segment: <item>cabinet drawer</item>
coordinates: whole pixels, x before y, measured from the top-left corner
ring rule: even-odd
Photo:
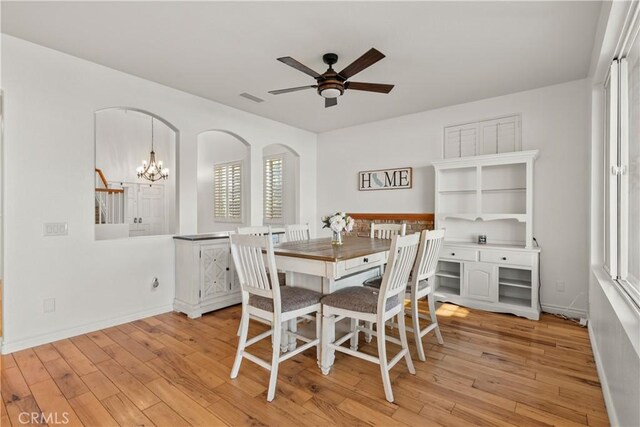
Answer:
[[[440,259],[450,260],[473,261],[478,261],[478,250],[460,248],[450,247],[444,246],[440,253]]]
[[[528,253],[493,251],[481,251],[480,256],[480,260],[483,262],[487,262],[514,265],[533,266],[533,255]]]
[[[385,253],[376,253],[378,254],[367,255],[369,256],[350,259],[345,261],[345,270],[347,271],[364,267],[368,265],[374,265],[385,259]]]

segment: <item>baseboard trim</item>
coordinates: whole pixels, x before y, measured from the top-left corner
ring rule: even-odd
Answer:
[[[584,318],[588,317],[586,310],[580,310],[568,307],[552,305],[553,304],[542,304],[541,308],[543,312],[555,314],[560,314],[568,317],[577,319]]]
[[[173,304],[169,304],[150,309],[124,315],[118,317],[90,323],[80,326],[49,333],[12,342],[2,342],[1,354],[7,354],[64,339],[106,328],[172,311],[173,311]]]
[[[594,357],[598,375],[602,390],[608,417],[609,417],[610,425],[615,426],[620,425],[618,421],[612,396],[608,384],[606,376],[602,367],[602,363],[596,340],[594,334],[593,329],[589,326],[588,332]]]

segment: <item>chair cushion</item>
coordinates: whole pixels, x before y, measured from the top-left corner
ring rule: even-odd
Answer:
[[[319,303],[322,297],[322,294],[317,292],[298,287],[284,286],[280,286],[281,306],[282,312],[287,312],[292,311],[313,305]],[[249,304],[255,307],[266,311],[273,312],[273,299],[250,294],[249,300]]]
[[[354,286],[341,289],[331,294],[324,296],[321,301],[323,305],[354,311],[368,313],[376,313],[377,309],[379,294],[379,290],[371,287],[363,286]],[[387,299],[385,309],[388,311],[401,303],[397,295]]]
[[[382,280],[381,276],[366,280],[363,284],[370,287],[379,289],[381,285]],[[428,286],[428,284],[427,280],[421,280],[418,286],[418,290],[422,290]],[[407,288],[406,292],[411,292],[411,286],[410,282],[407,286]]]

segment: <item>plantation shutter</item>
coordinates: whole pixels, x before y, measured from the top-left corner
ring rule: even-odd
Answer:
[[[264,218],[271,220],[283,219],[283,167],[284,161],[283,157],[272,157],[264,160]]]
[[[230,163],[217,165],[214,166],[214,217],[217,219],[230,220],[242,220],[242,167],[241,162]]]

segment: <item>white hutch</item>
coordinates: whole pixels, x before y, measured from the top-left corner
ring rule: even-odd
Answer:
[[[533,244],[533,166],[538,154],[538,150],[447,159],[434,162],[436,190],[435,199],[435,227],[446,229],[445,241],[439,260],[438,270],[436,274],[436,300],[490,311],[509,313],[537,320],[540,314],[539,295],[539,248]],[[477,243],[480,235],[486,235],[486,244]]]

